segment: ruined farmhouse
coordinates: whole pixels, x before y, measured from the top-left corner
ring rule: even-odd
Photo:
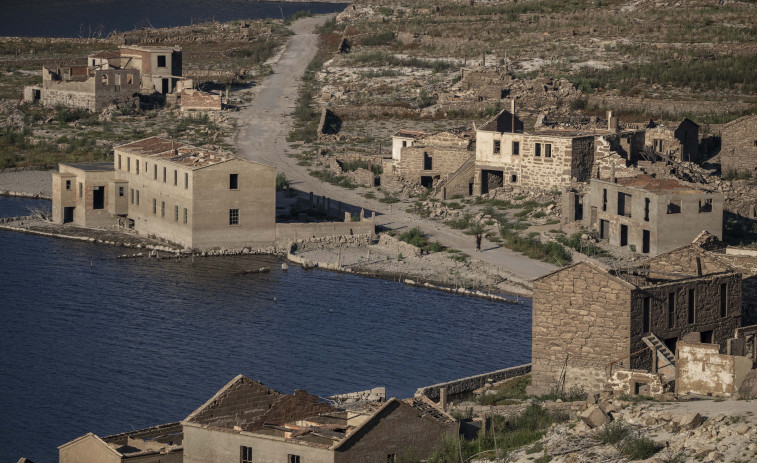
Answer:
[[[656,375],[638,378],[640,383],[651,382],[658,373],[662,382],[673,382],[676,375],[676,342],[683,340],[714,344],[722,351],[728,349],[742,324],[742,277],[727,262],[695,245],[690,245],[647,260],[636,266],[607,270],[586,262],[575,263],[534,280],[532,332],[532,364],[533,384],[529,392],[536,394],[579,387],[589,391],[598,391],[618,371],[652,371]]]
[[[590,192],[582,199],[583,219],[586,227],[597,232],[600,239],[608,241],[611,246],[630,247],[638,252],[653,256],[670,251],[691,242],[704,230],[722,240],[723,208],[723,197],[722,193],[683,183],[675,179],[658,179],[645,174],[634,177],[618,178],[613,181],[592,179]]]
[[[445,180],[452,174],[456,172],[468,161],[473,161],[475,156],[475,134],[471,131],[462,128],[448,130],[432,134],[400,131],[393,136],[393,170],[394,174],[414,183],[419,183],[427,189],[438,185],[440,181]],[[465,195],[471,194],[466,187]]]
[[[155,93],[165,95],[174,93],[182,76],[182,53],[180,48],[164,47],[121,46],[118,52],[102,51],[88,56],[86,65],[42,67],[42,86],[29,86],[24,88],[24,101],[32,102],[39,101],[42,105],[51,107],[59,105],[96,112],[110,105],[133,102],[138,94],[150,95]]]
[[[725,125],[721,130],[721,148],[720,155],[721,171],[724,173],[738,173],[745,172],[753,175],[757,174],[757,115],[750,115],[735,120]]]
[[[679,124],[670,126],[656,123],[652,120],[646,127],[644,145],[651,148],[656,152],[663,154],[667,157],[680,162],[697,162],[701,160],[699,152],[699,125],[685,117]]]
[[[350,394],[355,400],[347,401],[325,400],[300,389],[289,395],[281,393],[239,374],[201,406],[180,422],[102,438],[90,433],[59,447],[60,463],[92,463],[130,461],[145,463],[177,462],[258,463],[274,461],[292,463],[316,462],[325,463],[353,462],[380,463],[402,461],[404,457],[426,458],[441,445],[446,436],[456,436],[460,428],[457,421],[424,396],[403,400],[374,395]]]

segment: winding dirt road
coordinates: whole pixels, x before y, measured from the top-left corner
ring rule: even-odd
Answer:
[[[236,114],[238,131],[235,138],[238,153],[247,159],[276,167],[278,172],[284,172],[295,189],[333,198],[377,213],[376,223],[397,230],[418,226],[433,240],[437,240],[445,246],[461,250],[474,258],[497,266],[522,279],[531,279],[558,268],[553,265],[534,260],[486,241],[482,245],[483,252],[476,254],[474,238],[437,222],[405,212],[410,203],[406,202],[389,205],[365,198],[355,190],[349,190],[319,181],[310,175],[304,166],[298,166],[295,159],[286,155],[290,148],[285,138],[292,125],[291,115],[295,106],[300,78],[317,50],[317,35],[313,33],[313,28],[326,21],[331,16],[319,16],[299,20],[292,25],[294,33],[273,69],[273,74],[265,79],[256,89],[253,101]]]

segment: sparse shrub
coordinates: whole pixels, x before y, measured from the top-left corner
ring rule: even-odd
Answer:
[[[630,433],[630,427],[624,420],[618,420],[606,424],[598,430],[596,437],[603,444],[609,444],[614,445],[619,443],[627,437]]]
[[[647,459],[659,451],[660,447],[650,438],[644,437],[629,436],[620,443],[618,447],[621,453],[631,460],[642,460]]]
[[[278,173],[276,176],[275,183],[276,187],[276,191],[281,191],[286,189],[289,187],[290,183],[284,173]]]

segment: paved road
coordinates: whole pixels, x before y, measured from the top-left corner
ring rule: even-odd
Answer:
[[[278,172],[284,172],[295,189],[329,197],[369,210],[377,212],[376,223],[397,230],[418,226],[433,240],[437,240],[443,245],[463,251],[480,260],[497,266],[525,279],[529,279],[548,273],[558,267],[532,259],[485,241],[482,246],[484,252],[476,253],[474,238],[435,222],[404,211],[410,203],[398,203],[391,206],[364,198],[354,190],[349,190],[321,182],[309,175],[306,167],[296,165],[297,160],[287,156],[288,147],[286,136],[291,127],[291,115],[295,105],[300,77],[316,52],[318,38],[312,31],[315,26],[326,21],[330,16],[321,16],[297,21],[292,28],[295,33],[290,39],[283,53],[274,68],[273,74],[264,80],[256,90],[254,100],[236,115],[239,129],[235,139],[239,154],[248,159],[275,166]]]

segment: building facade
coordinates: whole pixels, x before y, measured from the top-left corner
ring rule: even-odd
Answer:
[[[276,239],[275,208],[275,168],[165,139],[153,137],[114,148],[114,164],[61,164],[58,172],[53,174],[53,220],[59,223],[71,222],[87,227],[127,226],[144,235],[160,237],[188,248],[206,249],[219,248],[267,247],[274,244]]]
[[[397,160],[395,173],[405,179],[410,181],[419,183],[426,188],[431,188],[455,172],[469,159],[475,155],[475,138],[473,134],[462,129],[445,131],[433,134],[425,134],[410,141],[410,146],[400,147],[400,152]]]
[[[659,351],[675,352],[675,344],[685,336],[695,334],[701,342],[718,344],[724,350],[742,321],[741,291],[741,276],[724,263],[700,248],[691,245],[648,260],[637,267],[608,271],[585,261],[557,270],[534,281],[532,331],[532,385],[528,393],[540,394],[577,387],[590,391],[600,390],[616,368],[653,369],[653,354],[643,338],[656,338],[661,345]]]
[[[586,227],[598,232],[599,237],[614,246],[623,247],[629,246],[642,253],[652,256],[669,251],[689,243],[704,230],[722,240],[723,206],[723,197],[721,193],[693,187],[674,179],[657,179],[645,174],[634,177],[620,178],[610,181],[592,179],[590,192],[583,200],[583,219]]]
[[[680,162],[697,162],[700,160],[699,147],[699,125],[685,117],[678,125],[668,126],[651,122],[645,130],[645,146],[652,148],[655,152],[664,154],[673,159]]]

